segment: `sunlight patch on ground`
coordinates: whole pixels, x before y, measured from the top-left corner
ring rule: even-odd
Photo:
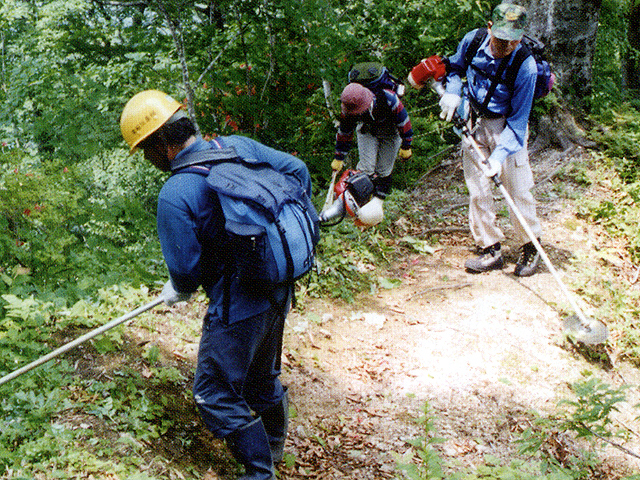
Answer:
[[[489,385],[497,387],[496,391],[516,397],[523,402],[546,403],[556,398],[556,389],[546,386],[549,378],[555,378],[559,368],[568,368],[567,354],[551,341],[557,333],[557,314],[543,303],[533,312],[529,302],[513,305],[513,296],[497,291],[471,296],[468,300],[456,299],[455,308],[445,308],[434,310],[416,329],[411,351],[414,363],[405,376],[397,378],[397,388],[407,393],[430,396],[439,391],[441,395],[455,392],[459,394],[472,395]],[[571,376],[577,376],[580,372],[571,368]],[[539,342],[544,337],[549,342]]]

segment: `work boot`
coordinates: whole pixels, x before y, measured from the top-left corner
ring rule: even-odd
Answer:
[[[532,242],[529,242],[521,247],[521,252],[513,273],[517,276],[523,277],[530,276],[536,273],[540,260],[540,255],[536,248]]]
[[[496,269],[502,269],[504,262],[501,252],[501,246],[499,242],[481,250],[480,255],[476,258],[467,260],[465,263],[465,268],[472,273],[480,273]]]
[[[280,403],[276,404],[260,414],[268,439],[273,463],[276,464],[282,461],[284,452],[284,448],[288,427],[289,412],[288,411],[289,404],[288,399],[288,389],[284,386],[284,395]]]
[[[234,458],[245,467],[245,474],[238,478],[238,480],[275,480],[276,478],[274,473],[269,441],[263,424],[261,418],[258,418],[233,432],[226,438],[228,446]]]

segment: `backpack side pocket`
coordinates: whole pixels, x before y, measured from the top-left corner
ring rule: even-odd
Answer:
[[[235,257],[229,260],[236,266],[236,273],[240,284],[250,292],[262,293],[273,288],[278,281],[278,267],[271,248],[266,228],[260,225],[252,224],[245,224],[227,220],[225,227],[230,243],[230,253]]]

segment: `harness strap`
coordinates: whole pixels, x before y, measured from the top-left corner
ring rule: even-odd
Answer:
[[[491,83],[482,104],[470,97],[472,105],[478,110],[480,115],[489,118],[499,118],[503,116],[489,110],[488,105],[497,87],[498,83],[504,83],[513,95],[515,88],[515,81],[522,64],[532,53],[526,45],[521,44],[521,48],[516,51],[514,56],[513,52],[502,59],[494,76],[491,77]],[[476,32],[465,53],[465,66],[470,67],[485,75],[487,73],[472,64],[472,62],[476,55],[480,47],[485,40],[489,31],[485,28],[479,28]],[[501,79],[505,73],[505,80]],[[509,63],[512,56],[514,60]]]
[[[492,79],[492,81],[481,106],[481,113],[490,112],[488,109],[488,105],[496,89],[498,84],[501,80],[503,74],[507,67],[511,54],[502,59],[495,74]]]
[[[228,161],[239,158],[239,157],[234,147],[230,147],[224,148],[220,147],[219,149],[209,149],[191,152],[180,157],[177,162],[172,165],[172,172],[176,172],[176,171],[186,167],[212,162]]]

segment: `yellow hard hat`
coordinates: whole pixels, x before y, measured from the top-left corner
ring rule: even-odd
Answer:
[[[182,105],[170,96],[158,90],[147,90],[134,95],[126,104],[121,115],[120,122],[120,126],[123,137],[130,147],[130,154],[133,154],[137,149],[138,144],[149,136],[169,120],[182,106]]]

